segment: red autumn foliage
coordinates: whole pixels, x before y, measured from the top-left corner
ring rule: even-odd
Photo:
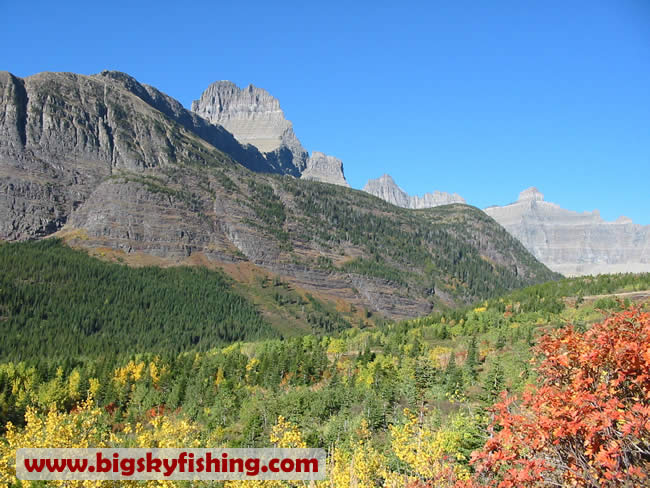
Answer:
[[[146,414],[147,418],[151,419],[165,414],[166,409],[165,405],[159,405],[147,410]]]
[[[505,395],[493,408],[494,418],[489,430],[490,437],[482,449],[474,453],[472,462],[476,470],[473,479],[457,486],[474,487],[482,486],[503,488],[514,487],[568,486],[584,487],[650,486],[650,315],[636,307],[615,314],[581,334],[570,326],[542,339],[537,349],[541,362],[538,368],[539,386],[526,391],[518,407],[514,399]]]

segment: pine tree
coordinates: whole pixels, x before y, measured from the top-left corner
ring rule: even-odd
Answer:
[[[452,351],[445,373],[445,377],[446,389],[448,393],[452,394],[459,390],[463,388],[463,377],[462,370],[456,366],[455,355]]]
[[[505,380],[505,374],[501,364],[498,360],[493,362],[492,366],[485,379],[484,386],[484,392],[483,399],[486,403],[491,404],[495,402],[501,392],[506,389]]]
[[[477,380],[478,376],[477,368],[478,362],[478,354],[477,350],[476,337],[473,335],[469,344],[467,354],[467,358],[465,364],[465,368],[468,376],[472,382]]]

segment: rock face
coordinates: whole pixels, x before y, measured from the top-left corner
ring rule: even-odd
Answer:
[[[222,127],[234,135],[241,144],[253,146],[264,154],[270,165],[277,168],[277,172],[313,180],[336,184],[344,186],[349,186],[344,176],[342,162],[338,159],[316,151],[310,157],[293,131],[292,123],[286,119],[278,99],[269,94],[266,90],[250,85],[243,89],[229,81],[217,81],[209,86],[203,93],[200,98],[192,103],[192,111],[214,124]]]
[[[630,272],[650,272],[650,226],[635,225],[629,218],[621,217],[613,222],[603,221],[598,211],[580,213],[564,209],[556,204],[544,201],[544,196],[536,188],[532,187],[521,192],[517,201],[505,206],[494,206],[486,208],[485,212],[493,218],[524,244],[528,250],[551,269],[568,276],[607,273]]]
[[[242,144],[251,144],[263,153],[268,153],[270,158],[277,160],[286,173],[298,176],[305,169],[308,155],[295,135],[291,122],[286,119],[278,101],[265,90],[251,85],[241,89],[229,81],[217,81],[209,86],[203,93],[200,98],[192,103],[192,111],[214,124],[222,126]]]
[[[88,248],[106,248],[134,260],[163,259],[166,264],[198,262],[230,269],[235,279],[247,273],[271,273],[321,299],[359,310],[373,310],[399,319],[428,313],[435,303],[464,303],[517,287],[556,277],[498,225],[477,209],[461,205],[435,209],[415,215],[356,190],[270,174],[283,172],[253,145],[243,145],[227,131],[184,109],[176,100],[122,73],[106,72],[91,76],[62,73],[42,73],[22,79],[0,71],[0,240],[11,241],[58,235],[75,245]],[[337,179],[327,169],[341,163],[315,152],[310,170],[320,178]]]
[[[319,181],[349,187],[348,183],[345,179],[343,171],[343,164],[341,160],[317,151],[314,151],[307,161],[307,165],[301,176],[304,179]]]
[[[394,205],[405,208],[416,209],[432,208],[433,207],[455,203],[465,203],[465,199],[455,193],[451,194],[443,192],[436,191],[432,193],[427,193],[422,196],[410,196],[402,189],[398,186],[390,175],[385,174],[379,178],[369,180],[362,190],[376,196]]]

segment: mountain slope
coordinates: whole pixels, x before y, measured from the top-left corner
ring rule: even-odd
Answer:
[[[88,357],[149,351],[159,353],[178,352],[192,348],[205,349],[240,340],[253,340],[280,336],[249,301],[232,290],[231,282],[223,274],[199,268],[176,267],[169,269],[154,267],[133,268],[101,261],[88,256],[85,252],[71,250],[51,238],[37,242],[0,244],[0,319],[3,325],[3,341],[0,347],[0,358],[23,359],[30,357],[46,357],[64,353]]]
[[[206,121],[182,109],[176,101],[121,74],[86,76],[63,73],[42,73],[22,80],[6,73],[0,78],[0,239],[21,240],[58,233],[71,244],[88,248],[104,247],[124,258],[155,256],[167,263],[200,263],[222,267],[236,278],[248,270],[278,275],[290,285],[336,304],[342,311],[368,310],[394,317],[409,317],[428,312],[433,305],[463,303],[556,277],[476,208],[460,205],[418,212],[398,208],[360,191],[284,176],[250,172],[245,166],[254,167],[248,159],[235,163],[232,141],[224,130],[220,139]]]

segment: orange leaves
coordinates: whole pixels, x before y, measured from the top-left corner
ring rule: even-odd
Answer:
[[[514,400],[504,396],[493,408],[494,420],[490,428],[491,437],[482,449],[474,455],[472,461],[476,469],[475,482],[494,487],[534,487],[552,484],[579,486],[614,486],[624,480],[634,486],[643,484],[650,471],[650,355],[650,315],[634,307],[615,314],[583,333],[567,327],[541,339],[537,352],[541,360],[538,370],[541,386],[523,394],[520,408],[515,408]]]

